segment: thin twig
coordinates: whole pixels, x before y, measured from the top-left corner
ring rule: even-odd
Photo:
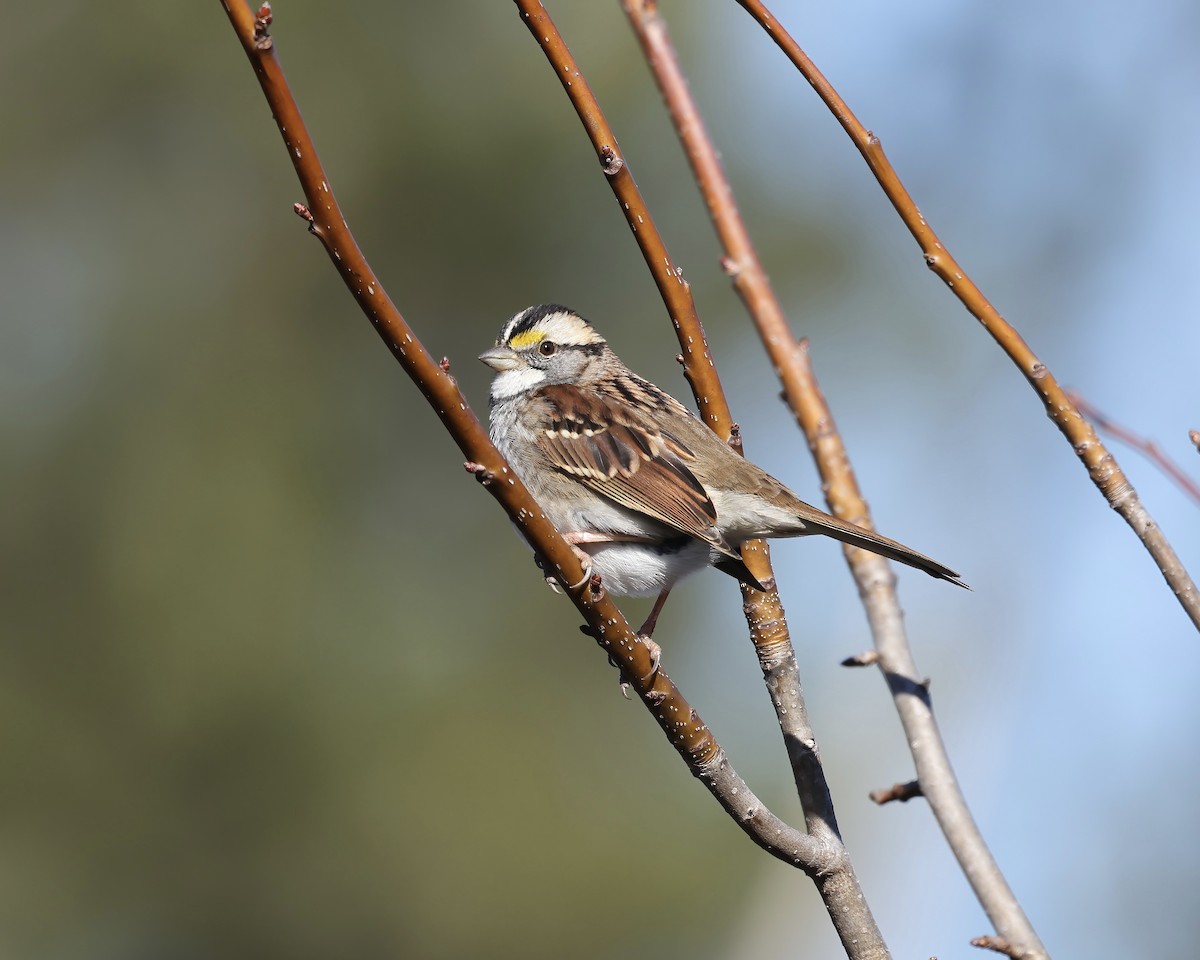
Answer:
[[[811,371],[806,344],[796,341],[754,248],[716,150],[682,72],[662,20],[652,3],[624,1],[657,81],[724,249],[724,264],[752,318],[784,387],[784,394],[815,455],[834,514],[868,527],[872,522],[851,473],[848,458]],[[863,665],[880,661],[891,685],[921,777],[919,791],[927,794],[950,843],[963,866],[987,911],[1001,918],[996,927],[1042,949],[973,822],[957,784],[929,706],[927,684],[918,678],[902,627],[902,617],[889,564],[881,557],[850,547],[845,548],[875,632],[876,654],[849,658],[844,665]],[[903,668],[910,679],[902,687],[923,703],[921,711],[913,710],[900,695],[892,673]],[[929,792],[921,789],[928,778],[933,785]]]
[[[911,799],[924,796],[919,781],[910,781],[905,783],[897,783],[888,788],[877,789],[869,792],[868,796],[870,800],[878,805],[882,805],[893,802],[906,802]]]
[[[786,399],[794,413],[804,404],[805,398],[797,377],[792,370],[792,355],[796,349],[796,342],[738,209],[728,179],[671,45],[663,19],[657,13],[655,3],[626,0],[624,4],[635,27],[688,159],[724,251],[722,265],[751,316],[783,386]]]
[[[695,395],[704,421],[723,439],[728,439],[733,421],[689,288],[682,271],[671,258],[661,235],[655,225],[613,131],[571,53],[542,4],[536,0],[514,0],[523,21],[549,61],[579,117],[596,151],[598,159],[663,299],[675,328],[682,352],[684,372]]]
[[[1076,391],[1068,394],[1082,414],[1092,420],[1101,431],[1106,432],[1142,454],[1179,486],[1193,501],[1200,505],[1200,485],[1164,452],[1156,442],[1140,435],[1108,417],[1084,399]]]
[[[1033,956],[1018,945],[1012,944],[1003,937],[989,936],[976,937],[969,941],[971,945],[1003,954],[1015,960],[1033,960]]]
[[[1113,509],[1120,513],[1143,543],[1194,625],[1200,630],[1200,592],[1159,526],[1154,522],[1119,465],[1046,366],[1036,356],[1021,336],[999,313],[951,255],[924,218],[885,155],[879,138],[864,127],[796,42],[759,0],[736,0],[761,25],[812,86],[853,141],[895,209],[922,250],[926,262],[976,318],[1021,371],[1044,404],[1047,414],[1073,447],[1092,480]]]
[[[849,959],[868,958],[883,960],[891,956],[865,897],[842,839],[817,743],[808,718],[795,652],[777,592],[762,593],[743,585],[744,610],[768,691],[777,715],[809,835],[821,840],[825,849],[839,852],[826,873],[812,876]]]
[[[452,377],[426,350],[383,289],[350,232],[281,69],[268,28],[272,19],[268,3],[253,13],[243,0],[223,0],[222,4],[253,67],[283,138],[308,204],[295,209],[322,244],[345,283],[390,350],[427,399],[468,460],[467,467],[504,508],[536,552],[546,560],[563,586],[583,579],[579,561],[496,450]],[[655,670],[645,646],[633,634],[620,611],[603,590],[589,583],[569,593],[588,624],[586,630],[619,666],[623,676],[651,712],[685,762],[740,827],[764,850],[809,872],[820,872],[827,864],[827,851],[816,841],[778,818],[750,791],[702,720],[662,669]]]

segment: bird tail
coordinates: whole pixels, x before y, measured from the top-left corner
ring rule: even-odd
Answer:
[[[805,505],[808,509],[798,514],[805,528],[798,535],[821,534],[920,570],[935,578],[942,579],[969,590],[969,585],[963,581],[958,573],[930,558],[894,540]]]

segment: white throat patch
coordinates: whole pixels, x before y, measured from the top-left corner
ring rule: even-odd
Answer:
[[[546,377],[545,371],[531,367],[522,363],[520,367],[498,373],[493,380],[491,387],[491,398],[496,401],[503,400],[530,391],[545,381]]]

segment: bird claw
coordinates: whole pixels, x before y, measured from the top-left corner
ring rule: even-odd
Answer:
[[[583,577],[577,582],[567,586],[567,591],[574,591],[579,589],[590,582],[593,576],[591,563],[590,562],[583,565]]]
[[[642,683],[648,683],[653,681],[660,668],[662,653],[661,647],[650,638],[641,634],[636,634],[635,639],[647,648],[651,662],[651,667]],[[622,696],[627,700],[631,699],[629,692],[630,682],[622,675],[619,681],[619,686]],[[609,664],[620,669],[620,665],[610,653],[609,658]]]
[[[583,576],[577,583],[566,585],[566,590],[570,592],[580,589],[591,581],[593,576],[591,556],[573,544],[570,545],[579,559],[583,570]],[[534,558],[536,566],[543,572],[546,583],[554,593],[561,594],[563,590],[558,578],[549,573],[548,564],[541,555],[535,553]]]
[[[555,594],[561,594],[562,590],[556,578],[549,573],[548,566],[546,562],[539,553],[534,553],[535,566],[543,573],[546,584]]]
[[[635,637],[648,651],[651,661],[651,668],[647,679],[652,679],[658,672],[660,667],[662,655],[662,647],[649,637],[640,633]]]

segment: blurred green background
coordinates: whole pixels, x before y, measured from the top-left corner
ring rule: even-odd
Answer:
[[[839,951],[810,883],[753,848],[692,779],[639,705],[628,702],[567,601],[550,595],[502,513],[461,469],[460,455],[374,334],[289,206],[301,196],[259,89],[218,3],[61,3],[10,9],[0,47],[0,165],[7,201],[0,217],[0,422],[4,476],[0,634],[0,954],[21,958],[394,957],[830,957]],[[815,360],[882,530],[964,571],[973,595],[902,573],[909,628],[975,813],[1048,946],[1063,955],[1185,957],[1196,938],[1195,725],[1196,637],[1130,533],[1111,515],[1025,385],[932,277],[835,123],[734,3],[662,4],[772,277]],[[1200,14],[1181,0],[1134,12],[1112,3],[987,9],[953,2],[900,10],[873,1],[834,11],[781,2],[777,11],[883,143],[942,236],[1062,379],[1196,467],[1183,431],[1198,426],[1194,154]],[[277,48],[354,231],[402,311],[484,414],[488,372],[474,360],[510,314],[534,302],[564,301],[593,318],[632,367],[685,397],[669,323],[572,110],[511,3],[330,4],[296,0],[275,5]],[[967,938],[990,930],[921,803],[876,810],[865,792],[910,777],[910,761],[879,678],[835,665],[870,641],[836,546],[794,542],[775,549],[816,726],[857,870],[896,955],[968,956]],[[817,479],[717,259],[719,251],[618,3],[550,6],[606,110],[702,312],[751,456],[819,503]],[[786,818],[799,816],[732,582],[710,573],[682,587],[659,627],[667,665],[755,788]],[[1186,562],[1200,566],[1196,510],[1150,467],[1116,451]]]

